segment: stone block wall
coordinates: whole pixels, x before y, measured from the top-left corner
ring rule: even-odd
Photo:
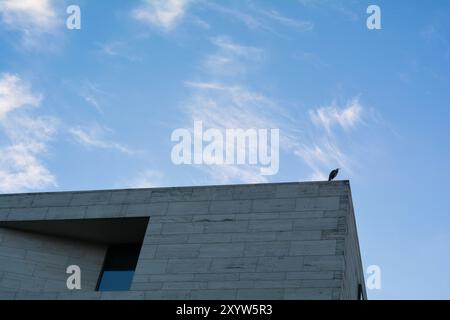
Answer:
[[[68,262],[85,266],[93,273],[88,275],[82,291],[72,292],[58,286],[59,282],[67,278],[67,274],[56,271],[50,276],[58,278],[47,284],[39,283],[35,288],[43,297],[101,299],[123,298],[140,299],[357,299],[357,284],[362,284],[365,293],[364,280],[349,182],[345,181],[328,182],[282,183],[246,185],[117,190],[9,195],[0,195],[0,221],[118,218],[129,217],[150,217],[131,290],[127,292],[95,292],[93,284],[98,277],[105,252],[105,246],[93,243],[86,244],[42,236],[42,241],[56,247],[73,246],[73,251],[65,250],[66,255],[48,257],[49,262],[60,263],[61,271]],[[9,282],[8,292],[1,284],[8,281],[10,264],[3,264],[6,254],[19,255],[18,265],[33,258],[26,250],[32,250],[23,241],[37,236],[0,228],[0,298],[2,293],[19,298],[28,282],[40,279],[32,273],[25,282]],[[12,231],[16,239],[15,249],[11,249],[4,241]]]

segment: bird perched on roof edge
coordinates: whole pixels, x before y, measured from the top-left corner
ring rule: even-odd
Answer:
[[[335,169],[330,172],[328,181],[331,181],[338,175],[339,169],[338,167],[337,169]]]

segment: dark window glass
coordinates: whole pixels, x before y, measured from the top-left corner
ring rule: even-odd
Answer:
[[[140,252],[141,244],[123,244],[117,245],[110,245],[108,248],[103,268],[97,288],[98,291],[125,291],[130,289]]]
[[[362,285],[360,284],[358,284],[358,300],[364,300],[363,289]]]
[[[134,271],[103,271],[102,278],[98,290],[101,291],[126,291],[130,289],[134,273]]]

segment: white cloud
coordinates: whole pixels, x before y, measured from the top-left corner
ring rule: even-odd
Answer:
[[[319,136],[313,141],[308,141],[305,139],[304,143],[299,143],[294,149],[294,154],[298,157],[308,166],[312,173],[306,178],[309,180],[326,180],[331,169],[338,167],[342,169],[348,174],[353,174],[353,163],[350,156],[344,153],[336,140],[329,137]]]
[[[82,145],[88,148],[111,149],[127,154],[133,154],[137,152],[119,143],[112,141],[107,140],[104,136],[112,130],[98,125],[94,125],[86,128],[77,127],[69,129],[69,132],[76,141]]]
[[[362,111],[363,109],[360,103],[358,98],[355,98],[350,101],[347,104],[344,108],[339,108],[334,105],[326,107],[322,107],[315,110],[310,110],[310,116],[312,120],[316,125],[321,126],[330,132],[334,125],[338,125],[347,130],[352,128],[362,121]]]
[[[133,17],[137,20],[143,22],[161,29],[165,31],[171,31],[182,18],[184,15],[188,5],[189,0],[145,0],[143,5],[133,10]]]
[[[265,16],[287,27],[289,27],[301,32],[308,31],[312,30],[314,28],[314,24],[312,23],[313,22],[294,19],[287,17],[274,10],[259,10],[260,13]]]
[[[310,174],[303,178],[314,180],[325,180],[330,170],[340,166],[348,175],[353,173],[354,162],[352,158],[351,147],[343,140],[338,139],[332,130],[333,124],[338,124],[346,129],[355,125],[360,121],[360,114],[363,107],[356,98],[352,99],[343,110],[335,113],[331,120],[319,123],[321,131],[317,129],[312,116],[308,121],[307,114],[294,115],[268,97],[249,90],[241,86],[229,86],[215,82],[190,82],[185,83],[194,90],[190,101],[185,105],[189,118],[189,123],[199,120],[203,121],[204,126],[224,130],[228,128],[280,128],[280,150],[286,154],[298,157],[310,169]],[[238,181],[247,183],[264,182],[266,178],[260,176],[253,166],[211,166],[205,170],[213,179],[223,183]],[[324,132],[323,127],[327,128]]]
[[[327,10],[335,12],[348,18],[352,21],[356,21],[362,18],[359,12],[365,11],[364,4],[359,1],[355,0],[344,0],[346,1],[338,0],[297,0],[301,6],[310,8],[319,9],[322,11]]]
[[[308,168],[308,174],[299,170],[298,177],[302,179],[315,180],[326,180],[330,170],[339,167],[349,175],[353,175],[355,164],[353,148],[346,140],[339,139],[333,130],[334,125],[351,128],[361,121],[362,106],[357,98],[351,99],[344,109],[337,108],[330,113],[322,112],[314,112],[302,114],[293,114],[281,106],[271,98],[259,93],[251,91],[242,86],[228,86],[219,82],[186,82],[187,86],[191,87],[193,91],[190,99],[184,106],[191,125],[195,121],[202,121],[205,127],[216,128],[223,131],[228,128],[280,128],[280,147],[285,156],[295,156]],[[222,183],[242,182],[247,183],[266,182],[267,177],[261,177],[254,166],[205,166],[201,168],[215,181]],[[318,114],[323,115],[316,120],[313,116]]]
[[[91,93],[83,93],[81,96],[86,102],[94,107],[99,113],[103,114],[103,111],[97,98]]]
[[[163,185],[162,181],[164,176],[162,172],[154,170],[146,170],[137,176],[136,176],[129,185],[129,187],[134,188],[147,188],[162,187]]]
[[[274,10],[267,10],[260,7],[256,6],[250,2],[245,3],[237,10],[218,4],[220,2],[202,2],[209,8],[229,17],[244,24],[249,29],[272,33],[277,36],[286,37],[278,31],[279,27],[285,27],[298,32],[304,32],[312,30],[314,26],[312,22],[291,18],[284,15]]]
[[[226,77],[228,73],[209,64],[204,70],[206,77],[213,80],[185,82],[186,86],[192,89],[190,97],[182,106],[187,115],[188,120],[185,126],[190,129],[194,121],[202,121],[204,128],[213,128],[221,130],[240,128],[245,129],[255,128],[280,129],[280,151],[287,157],[300,160],[304,164],[303,171],[299,167],[298,179],[321,180],[326,180],[331,169],[339,167],[349,175],[353,174],[356,161],[354,161],[354,146],[339,137],[334,131],[335,127],[343,128],[348,131],[362,122],[363,107],[357,97],[350,100],[344,107],[340,108],[335,105],[313,109],[309,112],[295,113],[285,108],[276,100],[264,94],[250,90],[245,86],[241,84],[229,84],[231,80]],[[228,70],[237,65],[245,69],[248,65],[247,59],[252,62],[259,59],[250,59],[254,56],[261,55],[265,52],[257,48],[237,44],[227,37],[217,37],[211,41],[219,49],[210,56],[221,57],[227,64]],[[216,165],[199,167],[210,176],[210,180],[221,183],[241,182],[245,183],[266,182],[268,178],[260,175],[256,167],[247,165],[235,166]],[[235,83],[236,76],[231,79]]]
[[[337,126],[346,130],[356,127],[362,120],[362,116],[364,109],[360,102],[358,96],[348,101],[344,108],[340,108],[333,104],[330,106],[317,108],[309,111],[310,121],[317,129],[309,128],[310,134],[307,136],[302,136],[303,139],[293,147],[295,155],[302,159],[312,172],[308,178],[311,180],[323,180],[327,178],[330,170],[337,167],[341,168],[349,175],[354,174],[355,161],[353,156],[352,149],[346,141],[339,138],[333,128]]]
[[[282,118],[284,113],[273,101],[262,95],[248,90],[241,86],[228,86],[220,83],[210,82],[187,82],[187,85],[195,89],[190,100],[187,105],[187,108],[191,121],[199,120],[203,121],[204,125],[216,128],[265,128],[269,127],[274,128],[278,128],[276,119]]]
[[[316,54],[311,52],[301,51],[297,51],[297,52],[293,54],[293,58],[303,61],[307,63],[315,68],[320,69],[327,67],[329,67],[329,65],[325,62]]]
[[[54,186],[56,183],[55,178],[51,173],[38,159],[35,153],[30,151],[29,146],[25,145],[13,145],[5,148],[1,148],[0,161],[0,191],[5,193],[16,192],[20,192],[26,190],[40,189],[49,186]]]
[[[26,45],[38,44],[36,38],[43,34],[53,33],[58,25],[58,17],[52,0],[2,0],[0,3],[0,14],[2,23],[11,30],[17,30],[21,32],[23,36],[23,40]]]
[[[212,43],[224,51],[237,56],[252,57],[258,56],[262,54],[263,50],[259,48],[248,46],[239,45],[231,40],[231,38],[224,36],[220,36],[212,39]]]
[[[193,89],[191,98],[184,106],[188,118],[186,126],[189,127],[196,121],[202,121],[205,129],[210,128],[218,129],[224,133],[226,129],[276,129],[282,126],[287,126],[288,119],[284,118],[285,111],[268,98],[258,93],[249,90],[241,86],[228,86],[222,83],[212,82],[187,82],[186,84]],[[214,165],[210,166],[199,166],[198,168],[204,172],[210,177],[208,181],[213,181],[217,183],[232,183],[236,182],[251,183],[262,183],[268,181],[267,177],[260,174],[260,168],[257,166],[243,165]],[[286,134],[280,140],[286,139]]]
[[[107,92],[106,92],[100,88],[97,84],[93,83],[86,79],[82,84],[80,89],[76,88],[79,90],[79,95],[100,114],[104,114],[103,105],[107,103],[107,100],[112,96]]]
[[[98,43],[97,45],[99,48],[99,52],[104,55],[111,57],[117,58],[121,58],[131,62],[140,62],[144,59],[141,56],[137,55],[135,50],[130,43],[123,41],[113,41],[106,43]]]
[[[20,192],[26,190],[40,189],[51,186],[56,186],[56,179],[40,160],[41,156],[46,153],[48,143],[55,134],[58,120],[51,117],[39,117],[28,115],[24,107],[31,106],[35,107],[39,106],[42,96],[32,92],[29,86],[17,75],[3,74],[0,77],[0,128],[6,138],[6,143],[0,144],[0,192]]]
[[[233,76],[234,79],[238,75],[246,72],[249,66],[259,63],[264,59],[264,51],[260,48],[250,46],[246,46],[235,43],[231,38],[224,36],[220,36],[212,39],[211,42],[217,49],[214,53],[207,55],[203,66],[205,71],[212,74],[222,76]]]
[[[259,168],[254,167],[246,165],[242,165],[238,166],[234,165],[213,165],[201,167],[211,178],[216,183],[223,184],[227,184],[231,182],[238,181],[245,183],[267,183],[268,181],[266,176],[261,176]]]
[[[16,114],[6,118],[2,123],[2,127],[6,136],[7,136],[12,143],[17,144],[27,144],[30,148],[30,150],[37,152],[45,150],[45,142],[50,141],[56,132],[56,129],[59,123],[58,119],[53,117],[45,116],[32,117],[31,115],[23,114]]]
[[[267,27],[260,21],[253,16],[249,14],[242,12],[242,10],[234,10],[218,4],[217,2],[208,1],[203,3],[213,10],[219,11],[218,12],[229,16],[236,20],[241,22],[245,24],[248,28],[253,29],[266,29]]]
[[[9,74],[0,74],[0,120],[6,116],[10,112],[15,109],[20,108],[27,105],[30,106],[37,106],[40,104],[42,97],[41,95],[32,93],[28,85],[24,83],[17,75]]]

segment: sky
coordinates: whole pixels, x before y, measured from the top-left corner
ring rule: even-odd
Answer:
[[[272,182],[325,180],[332,168],[341,167],[338,179],[350,179],[364,269],[374,264],[381,268],[381,289],[368,291],[369,299],[450,299],[450,176],[448,166],[450,162],[450,2],[446,0],[421,1],[417,0],[298,0],[276,1],[139,0],[131,1],[109,0],[0,0],[0,193]],[[229,128],[280,129],[279,171],[272,175],[262,175],[257,164],[214,165],[175,165],[170,155],[175,145],[170,136],[178,128],[192,130],[195,121],[202,121],[204,127],[223,131]],[[381,30],[369,30],[366,25],[368,5],[378,5],[381,11]],[[81,29],[67,29],[68,5],[78,5],[81,11]]]

